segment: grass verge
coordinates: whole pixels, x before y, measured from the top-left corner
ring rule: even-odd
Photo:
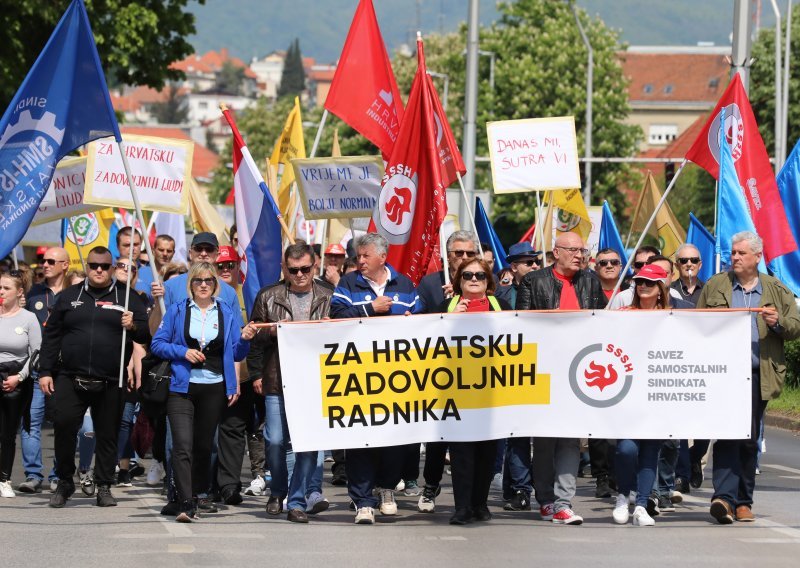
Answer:
[[[784,388],[784,389],[779,398],[769,402],[768,410],[774,412],[787,416],[796,418],[800,418],[800,389],[796,388]]]

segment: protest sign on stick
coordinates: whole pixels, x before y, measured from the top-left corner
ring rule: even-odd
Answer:
[[[85,204],[83,200],[87,157],[63,159],[58,165],[46,194],[40,205],[31,225],[33,226],[64,218],[73,217],[103,209],[106,206]]]

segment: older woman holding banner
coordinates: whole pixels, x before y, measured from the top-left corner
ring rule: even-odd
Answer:
[[[497,452],[497,440],[481,440],[468,442],[450,442],[450,452],[454,497],[456,510],[450,520],[450,524],[463,525],[474,521],[489,521],[492,517],[487,505],[488,495],[492,478],[492,469]],[[494,297],[495,283],[491,268],[485,260],[476,258],[461,264],[454,275],[453,284],[454,297],[440,304],[439,311],[443,313],[471,313],[510,310],[510,306],[506,301]]]

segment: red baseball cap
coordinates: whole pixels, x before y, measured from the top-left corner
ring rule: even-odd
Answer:
[[[216,261],[217,263],[233,261],[234,262],[238,262],[239,258],[235,248],[231,246],[226,245],[219,247],[219,253],[218,257]]]
[[[665,281],[668,276],[667,272],[660,266],[652,264],[648,264],[643,267],[639,271],[634,277],[634,280],[639,279],[651,281]]]
[[[344,248],[341,244],[336,243],[332,243],[327,246],[325,250],[325,255],[328,256],[338,255],[345,256],[346,252]]]

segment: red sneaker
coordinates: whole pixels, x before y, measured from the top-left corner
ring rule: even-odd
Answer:
[[[564,524],[569,525],[573,524],[578,525],[582,524],[583,518],[575,514],[570,508],[564,509],[554,514],[552,518],[552,522],[556,524]]]
[[[550,503],[540,506],[540,516],[543,521],[549,521],[553,520],[554,514],[554,504]]]

